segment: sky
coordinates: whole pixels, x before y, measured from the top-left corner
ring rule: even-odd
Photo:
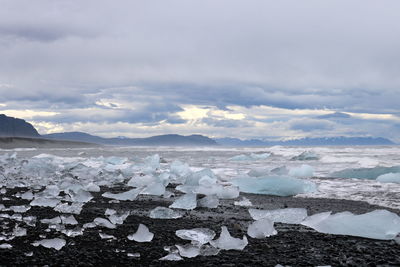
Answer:
[[[361,136],[385,137],[400,143],[400,1],[340,0],[283,0],[277,1],[259,0],[148,0],[144,1],[126,0],[113,1],[95,0],[80,1],[76,0],[0,0],[0,113],[24,119],[33,124],[41,134],[71,131],[82,131],[105,137],[119,136],[138,137],[172,133],[185,134],[202,134],[213,137],[255,138],[269,140],[294,139],[306,137]]]

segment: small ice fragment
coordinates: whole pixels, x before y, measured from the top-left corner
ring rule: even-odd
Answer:
[[[108,192],[103,193],[102,196],[108,198],[124,201],[128,200],[132,201],[136,199],[139,194],[143,189],[141,188],[138,188],[130,190],[129,191],[116,194],[115,194]]]
[[[64,239],[56,238],[52,239],[45,239],[37,241],[36,241],[31,245],[38,246],[40,245],[47,248],[53,248],[57,250],[59,250],[63,247],[65,246],[66,242]]]
[[[100,192],[100,187],[92,182],[90,183],[84,187],[85,190],[89,192]]]
[[[83,224],[83,227],[84,229],[89,228],[94,228],[98,225],[97,224],[93,222],[91,223],[87,223]]]
[[[195,194],[187,193],[189,194],[185,194],[174,201],[169,207],[172,208],[183,209],[188,210],[192,210],[196,208],[197,206],[197,195]]]
[[[105,215],[108,216],[118,213],[117,212],[116,210],[107,208],[105,212]]]
[[[28,190],[30,191],[26,191],[25,193],[21,194],[21,198],[27,200],[32,200],[34,196],[33,195],[32,191]]]
[[[304,164],[299,167],[296,167],[292,169],[290,169],[289,174],[290,176],[301,177],[309,177],[313,176],[314,172],[314,168],[308,165],[307,165]]]
[[[77,203],[70,203],[72,204],[65,203],[61,203],[57,205],[54,209],[56,211],[62,213],[68,213],[75,214],[79,215],[81,213],[84,203],[80,203],[76,202]]]
[[[203,256],[213,256],[217,255],[220,251],[221,250],[210,245],[204,245],[200,247],[200,255]]]
[[[176,245],[179,251],[179,253],[182,257],[191,258],[198,256],[200,253],[200,247],[192,245],[193,244],[187,244],[185,245]]]
[[[72,201],[75,202],[85,203],[90,201],[93,197],[90,192],[80,189],[76,192],[75,192],[71,190],[68,191],[68,193],[70,196]]]
[[[12,206],[8,208],[14,212],[19,213],[24,213],[30,209],[32,207],[28,206],[23,205],[19,206]]]
[[[108,215],[108,219],[112,222],[110,223],[117,224],[123,224],[124,220],[131,214],[129,212],[126,212],[122,213],[116,213],[109,216]]]
[[[215,195],[207,195],[198,201],[198,203],[200,207],[213,208],[217,208],[219,204],[219,198]]]
[[[156,208],[150,211],[150,218],[157,219],[175,219],[180,218],[183,216],[178,212],[173,210],[165,207],[156,207]]]
[[[221,233],[219,238],[215,240],[210,241],[210,244],[215,247],[218,248],[225,250],[242,250],[247,246],[248,242],[246,235],[245,237],[244,235],[242,239],[232,237],[228,231],[226,226],[222,226],[221,229]]]
[[[12,247],[13,246],[7,243],[2,243],[4,244],[0,244],[0,249],[11,249]]]
[[[140,258],[140,253],[127,253],[128,258],[129,257],[136,258]]]
[[[16,225],[13,231],[13,236],[19,237],[24,236],[28,235],[27,234],[27,230],[24,228],[20,227],[17,225]]]
[[[176,235],[182,239],[192,241],[192,243],[203,245],[209,242],[214,238],[216,234],[213,230],[206,228],[193,228],[195,229],[191,229],[185,230],[187,229],[178,230],[176,231]]]
[[[104,233],[99,232],[99,235],[101,239],[116,239],[115,236],[106,234]]]
[[[250,237],[259,239],[271,236],[277,234],[277,232],[274,228],[274,223],[270,220],[266,218],[264,218],[254,222],[250,225],[249,225],[247,233]]]
[[[78,226],[72,229],[65,229],[61,230],[62,233],[69,237],[74,237],[78,236],[83,235],[83,229],[80,227]]]
[[[29,226],[35,226],[36,224],[36,217],[34,216],[25,216],[27,217],[23,217],[23,222]]]
[[[111,223],[109,220],[103,218],[97,217],[99,218],[95,218],[93,222],[98,226],[105,227],[111,229],[115,229],[116,227],[116,225]]]
[[[242,200],[238,201],[234,201],[234,205],[238,206],[242,206],[249,207],[253,205],[250,200],[245,197],[242,197]]]
[[[61,218],[58,216],[55,217],[51,219],[44,219],[40,220],[41,223],[46,224],[61,224],[62,222]]]
[[[184,259],[177,253],[169,253],[169,254],[159,259],[161,261],[180,261]]]
[[[68,216],[61,216],[61,220],[63,224],[70,225],[77,225],[78,223],[73,215],[69,215],[71,216],[66,217]]]
[[[25,256],[29,257],[33,256],[34,253],[32,251],[24,253]]]
[[[380,182],[389,183],[400,183],[400,173],[386,173],[388,174],[384,174],[377,177],[376,180]]]
[[[31,201],[30,204],[32,206],[48,207],[52,207],[53,208],[59,204],[60,202],[60,200],[59,199],[51,198],[37,197]]]
[[[150,232],[148,228],[144,225],[143,224],[139,224],[138,230],[134,234],[130,235],[128,235],[128,239],[131,240],[133,240],[139,242],[151,242],[154,236],[154,234]]]
[[[254,220],[259,220],[264,218],[268,218],[269,219],[273,222],[277,222],[291,224],[298,224],[302,222],[307,216],[307,210],[303,208],[287,208],[283,209],[269,210],[249,209],[249,212],[251,216]]]

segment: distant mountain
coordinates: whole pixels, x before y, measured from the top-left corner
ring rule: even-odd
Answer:
[[[36,129],[29,123],[24,120],[7,116],[3,114],[0,114],[0,136],[15,137],[40,137],[40,136]]]
[[[16,137],[15,137],[0,137],[0,148],[3,149],[26,148],[64,148],[97,147],[101,145],[91,143],[68,141],[52,140],[41,138]]]
[[[96,136],[81,132],[67,132],[63,133],[56,133],[52,134],[42,135],[43,138],[53,139],[86,142],[109,145],[144,146],[213,146],[218,144],[214,140],[205,136],[199,135],[182,136],[182,135],[173,134],[154,136],[146,138],[129,138],[125,137],[107,138]]]
[[[289,146],[332,146],[355,145],[396,145],[388,139],[380,137],[375,138],[373,137],[327,137],[325,138],[306,138],[298,139],[283,141],[265,141],[253,139],[251,140],[243,140],[235,138],[226,138],[214,139],[218,144],[226,146],[272,146],[276,145]]]

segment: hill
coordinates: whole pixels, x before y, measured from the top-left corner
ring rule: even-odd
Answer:
[[[29,123],[22,119],[15,118],[13,117],[9,117],[3,114],[0,114],[0,136],[7,137],[40,137],[40,136],[36,129]]]

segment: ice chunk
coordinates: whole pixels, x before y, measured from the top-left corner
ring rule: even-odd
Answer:
[[[128,181],[127,185],[133,187],[140,187],[138,188],[144,187],[150,184],[157,182],[159,182],[157,178],[155,176],[151,175],[137,175],[133,177]]]
[[[27,191],[22,194],[21,193],[21,198],[24,199],[28,200],[32,200],[34,196],[33,195],[32,191],[28,190],[30,191]]]
[[[250,200],[245,197],[242,197],[242,200],[238,201],[234,201],[234,205],[238,206],[242,206],[249,207],[253,205]]]
[[[41,192],[41,195],[49,198],[56,197],[59,195],[60,191],[61,190],[57,187],[59,186],[53,185],[48,185],[45,190]]]
[[[40,220],[41,223],[46,224],[61,224],[62,222],[61,217],[57,216],[58,217],[55,217],[51,219],[44,219]]]
[[[169,207],[172,208],[182,209],[189,210],[195,209],[197,205],[197,195],[195,194],[189,194],[189,193],[180,197],[173,202]]]
[[[140,253],[127,253],[128,258],[129,257],[136,258],[140,258]]]
[[[73,215],[69,215],[71,216],[66,217],[68,216],[61,216],[61,220],[63,224],[70,225],[77,225],[78,223]]]
[[[376,180],[380,182],[389,183],[400,183],[400,173],[389,173],[385,174],[378,176]]]
[[[286,166],[279,166],[281,167],[277,167],[273,169],[269,172],[271,172],[271,174],[278,175],[286,175],[290,172],[289,171]]]
[[[109,215],[108,219],[114,224],[123,224],[123,223],[127,217],[128,217],[130,213],[128,212],[119,212],[121,213],[116,213]]]
[[[72,204],[64,203],[60,203],[53,209],[56,211],[61,213],[65,213],[80,214],[83,207],[84,203],[70,203]]]
[[[180,261],[184,259],[177,253],[169,253],[169,254],[159,259],[161,261]]]
[[[319,157],[315,152],[309,151],[305,151],[303,152],[299,155],[292,157],[291,160],[318,160],[319,158]]]
[[[399,173],[400,171],[400,166],[387,167],[383,167],[377,166],[379,167],[369,168],[347,169],[331,173],[329,176],[331,177],[340,178],[348,178],[365,179],[369,179],[373,180],[380,176],[384,174],[391,173]]]
[[[156,208],[150,211],[150,218],[157,219],[175,219],[180,218],[183,216],[178,212],[173,210],[165,207],[156,207]]]
[[[189,175],[191,172],[188,164],[187,163],[183,163],[179,161],[176,160],[172,162],[170,168],[170,172],[178,176],[183,177]]]
[[[154,236],[154,234],[150,232],[148,228],[144,225],[143,224],[139,224],[139,226],[136,232],[137,233],[131,234],[133,235],[128,235],[128,239],[131,240],[133,240],[137,242],[151,242]]]
[[[176,245],[179,251],[179,254],[183,257],[192,258],[198,256],[200,253],[200,247],[189,244],[185,244],[187,245]]]
[[[247,233],[250,237],[257,238],[259,239],[271,236],[277,234],[277,232],[274,228],[274,222],[266,218],[264,218],[254,222],[250,225],[249,225]]]
[[[206,228],[193,228],[195,229],[191,229],[185,230],[187,229],[178,230],[176,231],[176,235],[182,239],[192,241],[193,244],[197,245],[201,245],[205,244],[209,242],[214,238],[216,234],[213,230]]]
[[[13,232],[13,236],[19,237],[24,236],[28,235],[27,234],[27,230],[24,228],[20,227],[17,225],[15,225]]]
[[[76,192],[75,192],[71,190],[68,191],[69,196],[70,196],[72,201],[75,202],[85,203],[91,200],[93,197],[90,192],[87,191],[82,189],[80,189]]]
[[[165,192],[165,187],[163,183],[161,182],[153,182],[145,187],[141,192],[141,194],[148,195],[154,195],[159,196],[164,194]]]
[[[30,209],[32,207],[28,206],[23,205],[19,206],[11,206],[10,205],[9,210],[11,210],[16,213],[24,213]]]
[[[291,177],[285,176],[267,176],[265,177],[257,178],[245,177],[232,179],[232,183],[239,186],[241,192],[281,196],[291,196],[304,193],[311,193],[317,191],[317,187],[315,183]]]
[[[59,250],[63,247],[65,246],[66,242],[64,239],[59,238],[56,238],[52,239],[45,239],[37,241],[36,241],[33,243],[31,243],[35,246],[39,246],[40,245],[47,248],[53,248],[57,250]]]
[[[89,192],[100,192],[100,187],[92,182],[90,183],[84,187],[85,190]]]
[[[111,229],[115,229],[116,227],[116,225],[111,223],[109,220],[102,218],[98,218],[100,217],[96,218],[95,218],[93,222],[97,225],[103,227],[105,227]]]
[[[259,177],[267,175],[270,173],[269,169],[265,168],[255,168],[251,170],[248,173],[249,176],[255,177]]]
[[[307,210],[303,208],[284,208],[286,209],[265,210],[253,209],[249,209],[249,212],[251,216],[254,220],[258,220],[266,218],[272,221],[273,222],[277,222],[291,224],[298,224],[302,222],[307,216]]]
[[[307,165],[304,164],[299,167],[298,167],[291,169],[290,168],[289,174],[290,176],[301,177],[309,177],[313,176],[314,170],[314,168],[308,165]]]
[[[13,246],[7,243],[2,243],[4,244],[0,244],[0,249],[11,249],[12,247]]]
[[[214,256],[218,254],[220,250],[220,249],[214,247],[210,245],[204,245],[200,247],[200,255],[203,256]]]
[[[80,227],[76,227],[72,229],[65,229],[61,230],[62,233],[69,237],[74,237],[78,236],[83,235],[83,229]]]
[[[221,226],[221,233],[219,238],[210,242],[211,245],[217,248],[219,248],[225,250],[242,250],[247,246],[248,242],[246,235],[245,237],[244,235],[242,239],[232,237],[225,226]]]
[[[213,208],[217,208],[219,204],[219,198],[215,195],[208,195],[199,200],[198,203],[200,207]]]
[[[32,206],[48,207],[52,207],[53,208],[59,204],[60,202],[60,200],[59,199],[51,198],[37,197],[31,201],[30,204]]]
[[[99,235],[101,239],[116,239],[115,236],[106,234],[104,233],[99,232]]]
[[[305,219],[301,224],[312,228],[319,232],[331,234],[346,235],[357,236],[375,239],[387,240],[394,239],[400,232],[400,218],[397,214],[384,210],[374,210],[374,211],[358,215],[353,214],[350,212],[342,212],[331,215],[328,213],[316,214]]]
[[[135,200],[139,194],[142,190],[142,188],[135,188],[137,189],[133,189],[126,192],[115,194],[108,192],[103,193],[102,196],[108,198],[124,201],[128,200],[131,201]]]

